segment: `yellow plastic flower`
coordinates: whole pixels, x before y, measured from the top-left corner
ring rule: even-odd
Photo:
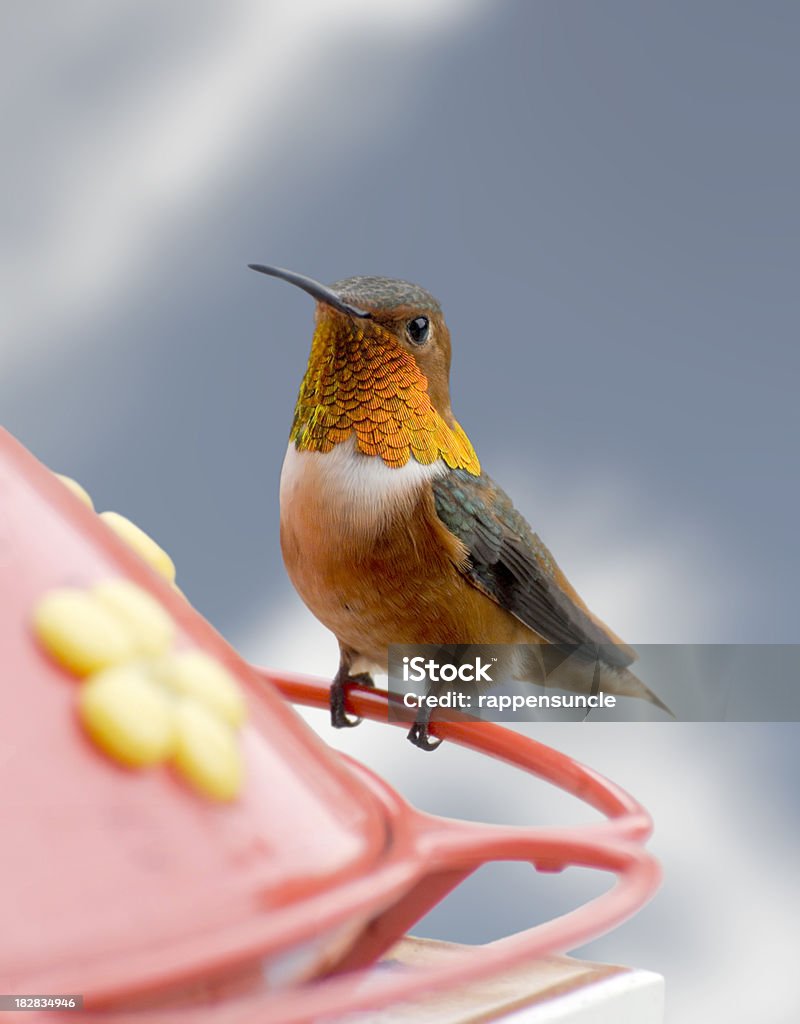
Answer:
[[[183,779],[203,796],[219,801],[231,801],[240,793],[244,777],[238,730],[246,716],[245,700],[234,676],[218,661],[200,649],[174,650],[175,624],[160,602],[145,590],[124,577],[101,581],[91,588],[61,587],[43,595],[32,614],[33,630],[41,645],[62,667],[81,679],[78,697],[79,717],[89,737],[107,756],[132,769],[170,763]],[[149,562],[173,582],[174,566],[168,556],[132,523],[113,513],[102,517],[117,529],[120,521],[129,525],[119,530]],[[78,484],[63,478],[66,485],[91,506],[91,499]],[[149,550],[142,537],[153,546]]]

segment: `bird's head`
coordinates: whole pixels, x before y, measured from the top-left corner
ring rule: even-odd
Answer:
[[[330,451],[337,444],[353,439],[357,450],[366,456],[380,456],[389,467],[403,466],[412,458],[425,465],[442,458],[448,466],[479,474],[480,468],[473,447],[452,414],[449,395],[450,337],[439,303],[427,290],[408,282],[380,277],[351,277],[326,286],[306,277],[275,267],[251,264],[252,269],[289,281],[312,295],[317,303],[316,326],[307,370],[297,400],[291,438],[299,450]]]

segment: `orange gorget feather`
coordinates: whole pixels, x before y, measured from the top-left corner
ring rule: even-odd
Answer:
[[[326,452],[355,434],[357,450],[366,455],[379,455],[389,467],[402,467],[412,456],[420,463],[429,465],[441,457],[450,468],[461,468],[475,475],[480,475],[480,464],[468,437],[455,421],[452,428],[436,411],[429,397],[427,380],[410,354],[400,347],[390,334],[373,322],[367,332],[355,324],[349,332],[323,319],[316,329],[306,373],[298,396],[290,438],[299,450]]]

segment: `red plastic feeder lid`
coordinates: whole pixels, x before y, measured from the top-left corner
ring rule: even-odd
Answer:
[[[256,948],[262,955],[313,935],[323,921],[290,922],[289,908],[372,871],[387,854],[388,826],[383,808],[334,753],[317,738],[269,685],[265,685],[175,589],[156,575],[49,471],[5,432],[0,432],[0,641],[3,652],[4,713],[0,721],[0,807],[5,822],[0,887],[3,927],[0,986],[4,992],[69,991],[117,992],[156,982],[169,962],[171,978],[217,958],[223,949],[230,959]],[[32,613],[43,596],[58,586],[85,587],[123,576],[156,596],[177,624],[175,646],[200,648],[223,662],[244,688],[250,716],[240,732],[245,781],[237,799],[222,805],[197,794],[167,766],[132,771],[106,756],[88,737],[77,716],[78,679],[51,659],[32,634]],[[372,897],[373,911],[392,896],[392,887]],[[329,924],[347,916],[346,905],[328,914]]]

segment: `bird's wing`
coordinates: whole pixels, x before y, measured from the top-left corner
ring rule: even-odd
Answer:
[[[439,519],[467,550],[467,557],[460,569],[473,585],[551,644],[602,645],[602,661],[623,668],[635,660],[636,654],[589,612],[553,559],[550,553],[504,492],[486,474],[476,477],[462,470],[453,470],[433,484],[435,507]]]

